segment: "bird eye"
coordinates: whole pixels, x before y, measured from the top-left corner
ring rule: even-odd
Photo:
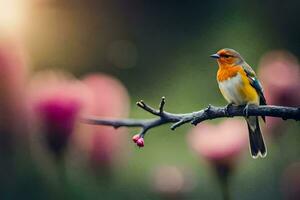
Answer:
[[[224,54],[223,57],[227,58],[232,57],[230,55]]]

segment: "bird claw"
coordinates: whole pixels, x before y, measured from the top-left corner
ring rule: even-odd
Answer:
[[[205,112],[209,112],[212,106],[210,103],[206,109],[205,107]]]
[[[249,108],[249,104],[245,104],[247,105],[245,106],[243,112],[246,118],[247,117],[248,119],[249,113],[248,112]]]
[[[233,105],[233,103],[228,103],[230,104],[227,104],[225,108],[225,112],[227,116],[232,116],[229,112],[230,107],[234,106]]]

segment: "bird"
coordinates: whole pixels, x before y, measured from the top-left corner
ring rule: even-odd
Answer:
[[[267,105],[266,100],[264,96],[263,89],[261,84],[257,77],[255,72],[250,66],[238,52],[232,49],[228,48],[223,48],[216,53],[211,55],[212,58],[216,59],[218,64],[217,79],[218,85],[221,93],[225,99],[228,103],[226,110],[228,111],[229,107],[233,105],[245,105],[244,111],[248,129],[249,135],[249,142],[250,152],[253,158],[262,157],[262,158],[267,155],[267,151],[263,136],[261,132],[258,116],[248,116],[248,111],[249,105]],[[265,123],[265,117],[263,116],[263,120]]]

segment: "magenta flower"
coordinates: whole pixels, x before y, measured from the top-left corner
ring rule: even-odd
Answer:
[[[85,115],[89,116],[91,115],[104,118],[126,118],[129,110],[129,98],[126,90],[120,82],[114,78],[107,75],[99,74],[93,74],[85,77],[83,80],[84,84],[89,88],[91,95],[90,102],[86,106]],[[114,129],[113,127],[97,126],[88,126],[85,130],[91,133],[80,134],[79,138],[86,138],[81,140],[88,141],[84,143],[80,142],[89,153],[90,159],[92,163],[96,168],[101,167],[107,168],[115,162],[115,161],[120,160],[121,155],[125,147],[124,145],[127,140],[127,135],[124,129]]]
[[[48,72],[44,72],[36,75],[31,82],[30,87],[30,93],[29,102],[33,116],[37,123],[39,124],[40,128],[39,132],[43,133],[45,137],[45,140],[50,150],[58,156],[62,155],[69,141],[71,135],[73,134],[75,125],[79,116],[81,110],[84,103],[85,91],[83,85],[77,81],[71,79],[60,73]]]

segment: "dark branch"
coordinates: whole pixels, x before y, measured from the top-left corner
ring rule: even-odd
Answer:
[[[226,117],[245,116],[244,106],[233,106],[218,107],[209,105],[207,108],[194,112],[190,113],[178,114],[171,113],[164,111],[165,99],[163,96],[160,103],[158,110],[153,108],[142,101],[137,102],[137,105],[144,110],[158,117],[151,119],[102,119],[94,117],[86,117],[81,121],[88,124],[111,126],[115,128],[124,127],[141,127],[140,137],[144,137],[148,130],[155,127],[169,123],[173,123],[170,128],[173,130],[184,124],[189,123],[196,125],[201,122],[210,119],[222,118]],[[248,107],[247,116],[268,116],[281,118],[285,120],[289,119],[300,120],[300,108],[293,107],[275,106],[271,105],[259,106],[252,105]]]
[[[159,112],[160,114],[164,112],[163,111],[165,103],[165,97],[162,97],[159,107]]]

